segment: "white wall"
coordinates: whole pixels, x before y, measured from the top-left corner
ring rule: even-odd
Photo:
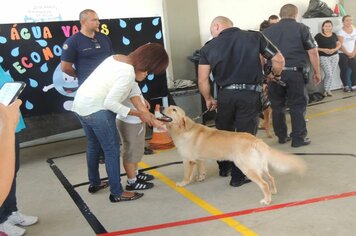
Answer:
[[[79,12],[87,8],[91,8],[97,12],[100,18],[118,18],[139,17],[162,16],[163,14],[162,0],[99,0],[101,1],[93,0],[82,1],[68,0],[33,0],[29,1],[14,2],[14,5],[9,2],[0,8],[0,23],[21,23],[25,22],[24,16],[34,18],[39,22],[43,16],[45,21],[70,20],[78,20],[79,16]],[[60,15],[61,19],[57,19]]]
[[[247,0],[249,1],[241,0],[198,0],[198,4],[200,23],[201,44],[203,45],[210,37],[210,32],[209,30],[210,24],[213,18],[220,15],[228,17],[233,21],[235,26],[243,29],[258,30],[260,23],[268,18],[271,14],[279,15],[279,11],[282,6],[288,3],[296,5],[299,10],[298,18],[300,19],[307,9],[309,4],[309,0],[263,0]],[[339,2],[338,0],[323,0],[331,9],[334,9],[335,4]]]

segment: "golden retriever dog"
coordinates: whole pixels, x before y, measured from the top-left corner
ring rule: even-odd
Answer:
[[[194,122],[193,120],[186,116],[184,111],[180,107],[174,106],[169,106],[161,113],[168,119],[165,119],[168,133],[170,134],[177,148],[178,153],[182,156],[184,168],[184,177],[182,181],[177,183],[177,186],[184,186],[191,183],[193,175],[193,169],[196,164],[198,172],[197,180],[201,181],[205,179],[205,170],[203,160],[211,159],[212,160],[228,160],[233,162],[247,177],[258,185],[262,191],[264,196],[260,203],[268,206],[271,202],[271,194],[276,194],[277,190],[275,184],[274,179],[269,173],[269,165],[281,173],[296,172],[302,175],[306,169],[304,161],[295,156],[273,149],[261,140],[248,133],[242,132],[232,132],[214,129]]]

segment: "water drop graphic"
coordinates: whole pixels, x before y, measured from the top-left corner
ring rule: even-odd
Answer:
[[[130,40],[124,36],[123,35],[122,41],[124,45],[129,45],[130,44]]]
[[[19,47],[14,48],[11,52],[11,54],[13,57],[17,57],[19,54]]]
[[[36,80],[29,78],[30,86],[34,88],[38,86],[38,82]]]
[[[26,109],[31,110],[33,109],[33,104],[27,100],[26,101],[25,105]]]
[[[47,63],[44,63],[40,68],[40,70],[44,73],[45,73],[49,70],[48,69]]]
[[[152,24],[155,26],[157,26],[159,23],[159,19],[161,18],[156,18],[152,20]]]
[[[161,39],[162,37],[162,33],[160,30],[157,34],[156,32],[155,38],[156,36],[156,39]]]
[[[36,40],[36,41],[39,45],[43,47],[47,46],[47,41],[43,40]]]
[[[0,37],[0,42],[1,44],[5,44],[7,41],[7,39],[5,37],[1,36]]]
[[[142,23],[139,23],[135,25],[135,30],[137,31],[141,31],[142,27]]]
[[[144,93],[147,93],[148,92],[148,88],[146,84],[142,87],[141,91]]]
[[[71,111],[71,109],[73,105],[73,101],[69,100],[71,101],[65,101],[63,104],[63,108],[68,111]]]
[[[127,24],[125,21],[120,19],[120,27],[122,28],[126,28]]]
[[[147,79],[151,81],[152,80],[154,79],[154,74],[149,74],[147,78]]]

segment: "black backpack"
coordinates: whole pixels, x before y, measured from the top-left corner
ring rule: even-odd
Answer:
[[[325,2],[318,0],[310,0],[308,8],[306,12],[304,13],[303,17],[306,18],[328,17],[334,16],[336,16],[333,11],[333,10],[329,8]]]

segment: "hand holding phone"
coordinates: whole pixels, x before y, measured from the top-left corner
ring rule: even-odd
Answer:
[[[18,81],[14,82],[6,82],[2,87],[0,90],[0,103],[1,103],[6,106],[7,106],[15,101],[26,86],[26,83]]]
[[[15,133],[16,129],[20,116],[20,109],[19,109],[22,103],[22,101],[18,99],[11,103],[10,105],[6,106],[1,103],[0,104],[0,132],[5,132],[5,129]]]

